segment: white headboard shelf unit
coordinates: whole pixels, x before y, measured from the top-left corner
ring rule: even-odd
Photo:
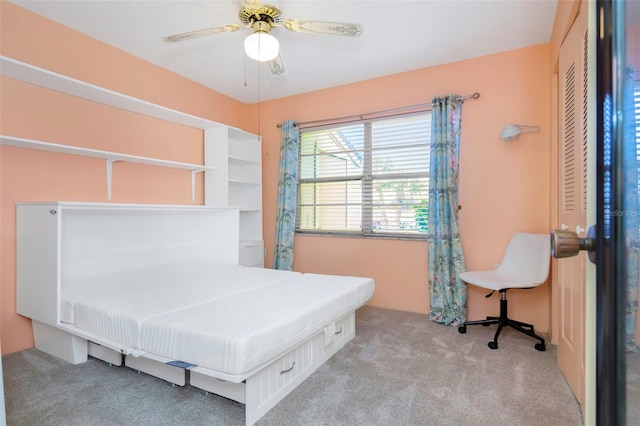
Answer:
[[[153,267],[173,262],[177,263],[198,259],[210,259],[234,263],[239,261],[239,214],[238,209],[223,207],[168,205],[148,205],[105,203],[52,202],[48,203],[17,203],[17,313],[51,326],[60,326],[60,293],[63,285],[70,280],[147,267]]]
[[[110,200],[111,194],[112,163],[122,161],[187,170],[191,172],[191,199],[195,202],[195,175],[205,171],[205,204],[214,206],[235,206],[246,212],[241,215],[241,228],[246,230],[241,236],[242,264],[262,267],[264,256],[262,229],[261,137],[239,129],[129,96],[4,56],[0,55],[0,75],[55,91],[85,99],[109,106],[203,130],[203,140],[205,151],[205,165],[191,164],[72,146],[50,141],[40,141],[22,138],[18,135],[0,136],[0,145],[5,145],[106,159],[107,189]],[[223,158],[215,157],[224,154]]]

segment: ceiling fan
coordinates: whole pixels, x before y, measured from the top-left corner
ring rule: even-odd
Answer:
[[[267,62],[270,74],[274,76],[283,76],[287,74],[282,57],[279,52],[279,41],[270,34],[271,28],[284,26],[288,31],[297,32],[337,35],[351,37],[359,37],[362,32],[362,27],[358,24],[315,21],[303,19],[285,19],[281,11],[275,6],[263,3],[259,0],[241,0],[242,6],[239,12],[239,17],[243,27],[252,29],[253,33],[246,38],[244,44],[246,54],[252,59],[262,62]],[[241,26],[234,24],[226,25],[175,34],[164,37],[164,41],[170,43],[178,42],[225,32],[234,32],[239,30]]]

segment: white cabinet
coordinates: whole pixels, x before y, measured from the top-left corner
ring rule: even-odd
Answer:
[[[240,265],[264,267],[264,246],[262,234],[262,191],[261,142],[260,137],[234,128],[226,127],[205,130],[205,165],[214,169],[205,171],[205,204],[236,207],[240,209]]]

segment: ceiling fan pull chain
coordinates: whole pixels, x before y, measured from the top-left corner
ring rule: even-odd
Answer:
[[[244,86],[246,87],[248,86],[247,79],[246,64],[246,60],[247,56],[243,54],[243,61],[244,79]]]

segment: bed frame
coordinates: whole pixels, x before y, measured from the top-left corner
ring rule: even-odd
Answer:
[[[54,202],[50,203],[18,203],[17,208],[17,313],[32,319],[36,348],[74,364],[85,362],[91,356],[118,366],[122,365],[161,378],[180,387],[187,384],[245,404],[246,424],[252,425],[355,336],[355,311],[328,324],[318,333],[294,347],[283,348],[280,356],[244,375],[234,376],[200,367],[188,369],[168,364],[171,360],[122,346],[61,322],[61,291],[68,280],[127,270],[195,259],[213,259],[238,264],[239,242],[239,211],[233,208],[219,207]]]

